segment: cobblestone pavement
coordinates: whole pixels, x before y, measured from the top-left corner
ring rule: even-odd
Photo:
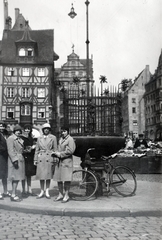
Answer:
[[[11,211],[1,210],[0,215],[0,240],[6,239],[11,240],[49,240],[53,239],[64,240],[118,240],[158,240],[162,239],[162,217],[129,217],[123,218],[119,217],[115,218],[94,218],[72,217],[63,217],[33,214],[27,214]]]

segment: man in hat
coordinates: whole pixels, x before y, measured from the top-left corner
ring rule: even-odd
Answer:
[[[4,197],[10,197],[11,194],[7,191],[7,184],[8,168],[8,162],[7,164],[8,155],[6,139],[6,126],[4,122],[2,121],[0,121],[0,179],[2,179],[2,183],[4,192],[2,195],[0,192],[0,200],[3,200]]]

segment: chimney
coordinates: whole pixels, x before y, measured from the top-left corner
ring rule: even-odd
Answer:
[[[19,8],[15,8],[15,23],[18,17],[20,12]]]
[[[4,0],[4,29],[8,28],[7,27],[6,25],[6,21],[8,17],[8,1],[6,0]]]

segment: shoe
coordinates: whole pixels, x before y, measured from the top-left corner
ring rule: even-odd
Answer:
[[[54,200],[55,202],[63,200],[63,196],[61,197],[59,196],[55,199]]]
[[[48,200],[49,199],[51,198],[49,194],[45,194],[45,196]]]
[[[11,197],[11,193],[7,192],[8,193],[4,193],[1,195],[5,198],[6,197]]]
[[[22,198],[28,198],[28,194],[26,192],[22,192],[21,195]]]
[[[27,192],[28,196],[37,196],[35,193]]]
[[[69,196],[66,200],[65,197],[61,202],[61,203],[65,203],[69,201]]]
[[[21,200],[16,194],[13,198],[11,195],[10,200],[16,202],[20,202]]]
[[[0,200],[4,200],[3,196],[0,194]]]
[[[39,193],[41,194],[37,195],[36,199],[39,199],[44,197],[44,193]]]

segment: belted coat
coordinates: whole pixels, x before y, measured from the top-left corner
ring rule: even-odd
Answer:
[[[68,135],[63,139],[62,137],[59,141],[58,151],[60,152],[60,160],[58,164],[55,168],[54,180],[59,181],[70,181],[72,180],[73,164],[73,160],[72,156],[75,150],[76,146],[73,138],[69,135]]]
[[[53,177],[54,165],[54,161],[53,157],[51,157],[52,152],[57,150],[57,141],[55,136],[51,134],[46,135],[48,136],[41,135],[37,140],[35,152],[34,159],[35,162],[37,162],[36,177],[37,179],[42,180],[52,179]]]
[[[23,140],[15,135],[16,134],[12,134],[9,138],[7,138],[8,158],[8,176],[9,180],[24,180],[25,178],[25,163],[24,158],[22,153],[23,151]],[[13,162],[14,162],[17,161],[18,161],[18,164],[19,168],[17,169],[16,170],[13,164]]]

